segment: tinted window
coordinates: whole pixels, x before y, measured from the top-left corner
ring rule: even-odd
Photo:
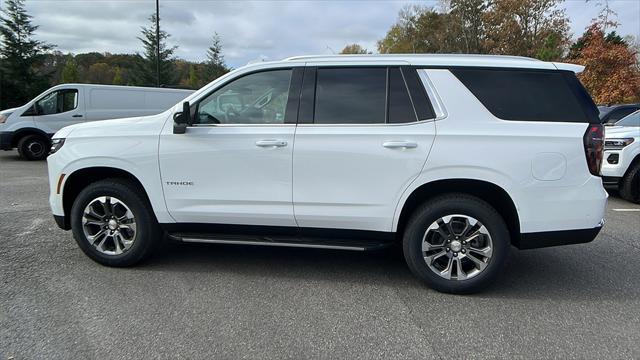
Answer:
[[[389,112],[388,123],[402,123],[413,122],[417,120],[405,82],[401,72],[399,68],[389,68]]]
[[[314,122],[322,124],[368,124],[385,122],[386,84],[386,68],[342,68],[338,69],[320,68],[317,72],[315,101]]]
[[[284,123],[287,102],[292,70],[274,70],[250,74],[233,81],[217,90],[199,102],[197,112],[194,123],[199,124],[279,124]]]
[[[619,109],[612,111],[608,117],[607,122],[614,122],[623,118],[637,110],[638,109],[632,108],[621,108],[623,109]]]
[[[640,127],[640,111],[638,111],[622,119],[615,124],[615,125],[620,126],[635,126]]]
[[[453,69],[452,72],[483,104],[492,114],[499,118],[507,120],[566,122],[599,122],[597,108],[573,73],[558,71],[541,71],[490,69]]]
[[[36,102],[36,110],[38,115],[47,115],[61,113],[75,109],[77,107],[78,91],[74,89],[66,89],[55,91],[46,95]]]

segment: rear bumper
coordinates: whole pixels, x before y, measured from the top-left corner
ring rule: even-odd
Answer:
[[[594,228],[588,229],[565,230],[557,231],[526,233],[521,234],[520,239],[517,239],[514,244],[517,248],[522,250],[565,245],[587,243],[594,240],[602,228],[602,225]]]
[[[13,132],[9,132],[5,131],[4,132],[0,132],[0,150],[11,150],[12,148]]]

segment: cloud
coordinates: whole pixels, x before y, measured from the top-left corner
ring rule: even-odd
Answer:
[[[304,54],[325,54],[341,50],[346,44],[357,43],[375,52],[376,43],[396,20],[398,12],[408,2],[398,1],[260,1],[160,0],[161,28],[171,34],[169,45],[179,45],[176,56],[190,60],[203,61],[214,31],[221,35],[225,59],[234,68],[259,58],[275,59]],[[37,35],[40,39],[56,44],[60,51],[77,53],[92,51],[119,53],[133,53],[142,51],[138,38],[141,26],[149,26],[148,18],[156,9],[152,0],[54,0],[26,1],[27,9],[32,16],[34,23],[40,25]],[[640,36],[640,2],[633,0],[610,0],[611,7],[618,12],[619,33]],[[571,20],[574,37],[579,36],[598,12],[597,6],[592,2],[587,3],[582,0],[571,0],[562,4]],[[438,1],[432,0],[425,3],[430,6],[438,6]]]

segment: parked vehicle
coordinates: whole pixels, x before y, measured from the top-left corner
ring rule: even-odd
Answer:
[[[607,126],[614,125],[618,121],[623,118],[640,109],[640,102],[635,104],[624,104],[604,105],[598,106],[599,111],[599,115],[602,123]]]
[[[40,160],[46,158],[50,145],[50,139],[53,134],[65,126],[99,120],[156,114],[166,110],[192,93],[194,91],[175,89],[83,84],[64,84],[52,87],[23,106],[18,108],[8,109],[0,113],[0,149],[7,150],[17,148],[20,156],[28,160]]]
[[[605,134],[604,162],[602,168],[603,181],[606,185],[610,185],[618,187],[621,197],[629,201],[636,203],[640,203],[640,111],[637,111],[632,114],[627,116],[615,123],[615,126],[607,127]]]
[[[165,233],[175,240],[190,242],[365,250],[401,243],[408,266],[419,279],[440,292],[467,293],[483,288],[500,273],[511,244],[521,249],[591,242],[602,228],[607,196],[599,176],[603,144],[603,128],[599,121],[597,108],[574,74],[582,66],[500,56],[406,55],[368,55],[364,56],[309,56],[247,66],[228,73],[188,97],[186,101],[159,115],[70,126],[56,133],[48,165],[51,187],[50,204],[56,221],[62,229],[71,230],[80,248],[93,260],[108,266],[131,266],[147,257]]]

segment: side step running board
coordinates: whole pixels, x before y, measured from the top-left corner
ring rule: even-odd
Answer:
[[[240,245],[266,246],[308,248],[345,250],[356,251],[363,251],[374,250],[384,248],[392,244],[390,241],[383,241],[328,239],[316,239],[289,237],[284,238],[265,237],[249,236],[245,237],[239,236],[204,234],[197,234],[175,233],[168,235],[175,240],[191,243],[229,244]]]

